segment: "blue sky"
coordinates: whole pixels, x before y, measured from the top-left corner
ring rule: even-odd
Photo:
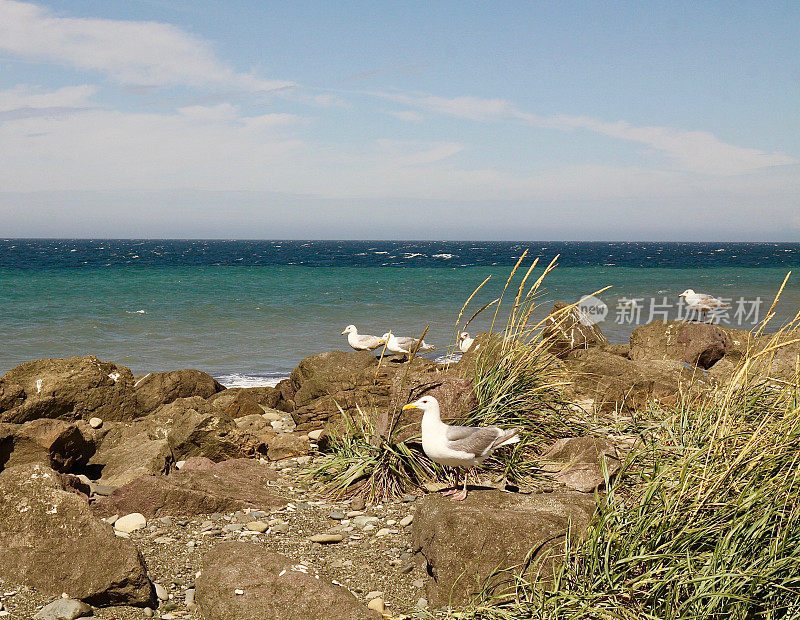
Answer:
[[[127,0],[28,2],[0,1],[0,236],[419,238],[753,240],[798,240],[800,233],[800,7],[797,2],[609,3],[569,2],[284,2]]]

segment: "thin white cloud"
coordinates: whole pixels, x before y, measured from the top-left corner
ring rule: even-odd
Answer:
[[[635,126],[624,121],[608,122],[586,117],[574,117],[562,115],[542,116],[523,111],[507,100],[470,97],[445,98],[434,96],[411,96],[403,94],[379,93],[380,97],[433,113],[482,122],[507,120],[524,123],[535,127],[567,131],[581,129],[618,139],[642,144],[667,157],[674,169],[698,173],[724,176],[743,174],[764,168],[798,163],[797,159],[783,153],[772,153],[725,143],[709,132],[684,130],[667,127],[651,126]]]
[[[250,91],[269,91],[293,86],[289,81],[265,80],[251,74],[236,72],[217,58],[208,43],[173,26],[164,23],[59,17],[38,5],[12,0],[0,0],[0,50],[21,58],[43,60],[84,70],[100,72],[120,84],[140,86],[189,86],[193,87],[224,86]]]
[[[388,111],[387,113],[392,116],[399,119],[404,121],[417,123],[422,121],[426,118],[424,115],[418,112],[411,110],[404,110],[400,111]]]
[[[97,92],[97,88],[90,85],[85,85],[61,88],[54,91],[45,91],[25,85],[18,85],[12,88],[0,92],[0,112],[23,110],[63,109],[72,108],[84,108],[93,107],[94,104],[90,101],[92,96]]]

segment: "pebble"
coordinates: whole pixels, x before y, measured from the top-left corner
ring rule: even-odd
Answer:
[[[400,520],[398,524],[402,527],[405,527],[409,525],[413,522],[414,517],[413,515],[408,515]]]
[[[375,598],[370,600],[367,606],[370,609],[378,612],[382,614],[385,612],[385,601],[381,598]]]
[[[414,563],[409,562],[401,567],[398,571],[402,574],[408,574],[414,571],[415,565]]]
[[[195,589],[191,588],[186,590],[185,595],[185,603],[187,607],[194,605],[195,599]]]
[[[147,524],[146,518],[140,513],[132,513],[117,519],[114,523],[114,527],[118,532],[129,533],[144,528]]]
[[[245,526],[247,530],[258,533],[263,533],[267,531],[270,526],[266,523],[262,521],[254,521],[246,524]]]
[[[332,511],[328,514],[328,518],[334,520],[341,520],[345,519],[345,515],[343,513],[336,511]]]
[[[226,532],[230,532],[241,531],[244,527],[244,525],[240,523],[230,523],[223,526],[222,530]]]
[[[360,511],[364,510],[365,506],[365,501],[363,497],[354,497],[350,502],[350,506],[352,510],[356,511]]]
[[[271,531],[277,533],[288,533],[290,529],[289,523],[280,523],[270,527]]]
[[[423,579],[420,579],[416,580],[412,583],[413,587],[418,588],[423,588],[425,584]]]
[[[385,536],[391,533],[391,530],[387,528],[380,528],[375,534],[376,537],[380,537]]]
[[[169,599],[169,592],[164,586],[159,583],[155,583],[153,584],[155,591],[156,595],[159,600],[165,601]]]
[[[168,536],[160,536],[153,539],[153,542],[159,544],[168,544],[176,542],[176,539]]]
[[[312,536],[307,540],[321,544],[328,544],[341,542],[343,539],[343,534],[317,534]]]
[[[313,430],[308,433],[308,436],[311,441],[318,441],[322,435],[324,431],[321,429],[317,429],[319,430]]]
[[[176,469],[181,470],[185,465],[186,461],[184,460],[180,460],[175,463],[175,465]]]
[[[88,616],[93,613],[91,606],[78,600],[61,598],[46,605],[33,617],[36,620],[74,620],[78,618]]]
[[[100,418],[96,417],[92,417],[88,422],[90,427],[94,429],[96,429],[100,428],[103,424],[103,420]]]
[[[386,523],[387,526],[393,526],[397,524],[397,521],[393,519],[389,519]]]
[[[412,494],[404,494],[401,501],[405,503],[412,503],[416,501],[418,499],[416,495]]]
[[[166,527],[172,527],[173,525],[173,520],[171,517],[167,516],[168,517],[162,517],[158,519],[159,522]]]
[[[143,608],[143,616],[147,618],[152,618],[154,615],[154,610],[148,607]]]
[[[371,591],[364,597],[368,600],[371,600],[377,598],[382,598],[385,594],[381,591]]]
[[[426,598],[420,598],[417,603],[417,608],[420,609],[426,609],[428,606],[428,602]]]
[[[234,592],[237,595],[243,595],[244,593],[245,592],[241,589],[235,589]]]

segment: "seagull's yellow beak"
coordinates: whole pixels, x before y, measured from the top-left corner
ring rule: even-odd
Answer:
[[[379,340],[379,344],[384,344],[386,341],[387,340],[382,338]]]
[[[416,402],[412,403],[411,403],[404,405],[402,409],[405,410],[415,409],[418,408]]]
[[[343,335],[344,335],[348,332],[345,330],[340,333]]]

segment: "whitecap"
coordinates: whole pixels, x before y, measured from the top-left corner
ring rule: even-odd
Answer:
[[[132,311],[125,311],[126,313],[131,314],[147,314],[146,310],[142,309],[138,310]]]
[[[232,373],[230,374],[217,376],[216,378],[221,384],[227,388],[268,387],[275,387],[280,381],[289,377],[288,375],[280,374],[276,373],[271,375],[252,375],[241,373]]]

